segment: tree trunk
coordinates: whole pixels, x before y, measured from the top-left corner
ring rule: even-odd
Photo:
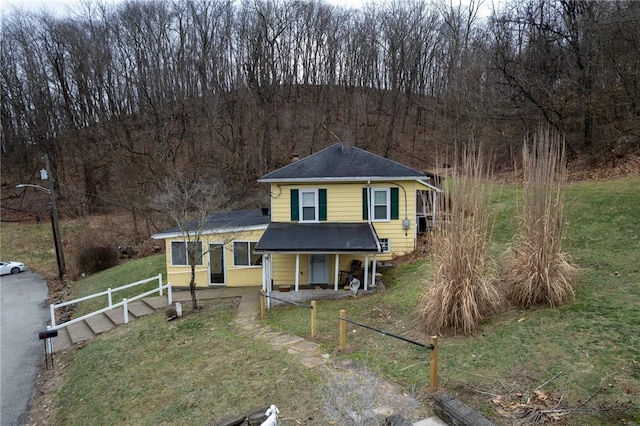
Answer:
[[[191,278],[189,286],[190,290],[191,299],[192,303],[192,307],[194,310],[199,309],[199,307],[196,295],[195,271],[195,262],[191,262]]]

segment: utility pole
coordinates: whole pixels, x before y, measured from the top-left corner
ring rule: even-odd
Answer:
[[[46,167],[46,174],[41,172],[41,178],[48,181],[49,191],[51,199],[51,216],[52,226],[58,270],[58,277],[61,283],[65,273],[65,263],[62,244],[60,237],[58,218],[58,213],[54,188],[53,176],[51,172],[51,168],[49,156],[46,152],[44,156]]]

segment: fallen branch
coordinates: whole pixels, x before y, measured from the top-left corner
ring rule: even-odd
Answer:
[[[539,390],[540,389],[554,380],[558,377],[564,372],[560,371],[551,378],[537,387],[535,390]]]
[[[576,407],[576,408],[581,407],[587,404],[589,401],[602,392],[603,384],[607,378],[614,374],[610,373],[606,375],[601,379],[600,384],[595,392],[594,392],[583,402]]]

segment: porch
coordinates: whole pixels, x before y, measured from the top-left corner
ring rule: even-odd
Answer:
[[[354,294],[349,290],[342,289],[335,292],[332,288],[311,288],[305,285],[300,287],[299,291],[280,291],[276,288],[269,296],[269,307],[281,306],[290,303],[308,303],[314,300],[333,300],[354,297]],[[372,294],[376,292],[377,288],[365,290],[359,290],[357,294],[359,296]],[[283,288],[288,286],[279,286]]]
[[[263,288],[267,294],[286,286],[295,293],[304,287],[310,289],[332,289],[336,292],[341,291],[357,277],[359,290],[367,290],[371,287],[375,287],[376,257],[381,251],[380,243],[371,224],[365,223],[271,223],[255,247],[255,252],[262,254]],[[360,264],[360,270],[354,271],[355,263]]]

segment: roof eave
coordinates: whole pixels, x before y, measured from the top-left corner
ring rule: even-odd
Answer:
[[[426,186],[439,193],[444,191],[441,189],[427,182],[420,180],[416,180],[420,183]]]
[[[289,249],[285,250],[263,249],[255,249],[254,251],[255,253],[268,254],[272,253],[279,254],[303,254],[307,253],[320,254],[350,253],[361,253],[378,254],[382,252],[375,250],[359,249],[342,249],[338,250],[332,249],[303,250],[293,251]]]
[[[258,225],[243,227],[222,228],[216,229],[209,229],[202,232],[201,235],[229,234],[230,233],[243,232],[259,230],[263,230],[267,228],[268,224]],[[173,232],[171,233],[163,233],[153,234],[150,238],[158,240],[163,239],[184,237],[185,233],[183,232]],[[192,231],[188,231],[186,235],[192,235],[196,234]]]
[[[417,181],[421,182],[430,178],[427,176],[400,176],[378,177],[365,176],[361,177],[326,177],[304,178],[278,178],[258,179],[258,183],[303,183],[326,182],[369,182],[367,181],[376,182],[399,181]]]

